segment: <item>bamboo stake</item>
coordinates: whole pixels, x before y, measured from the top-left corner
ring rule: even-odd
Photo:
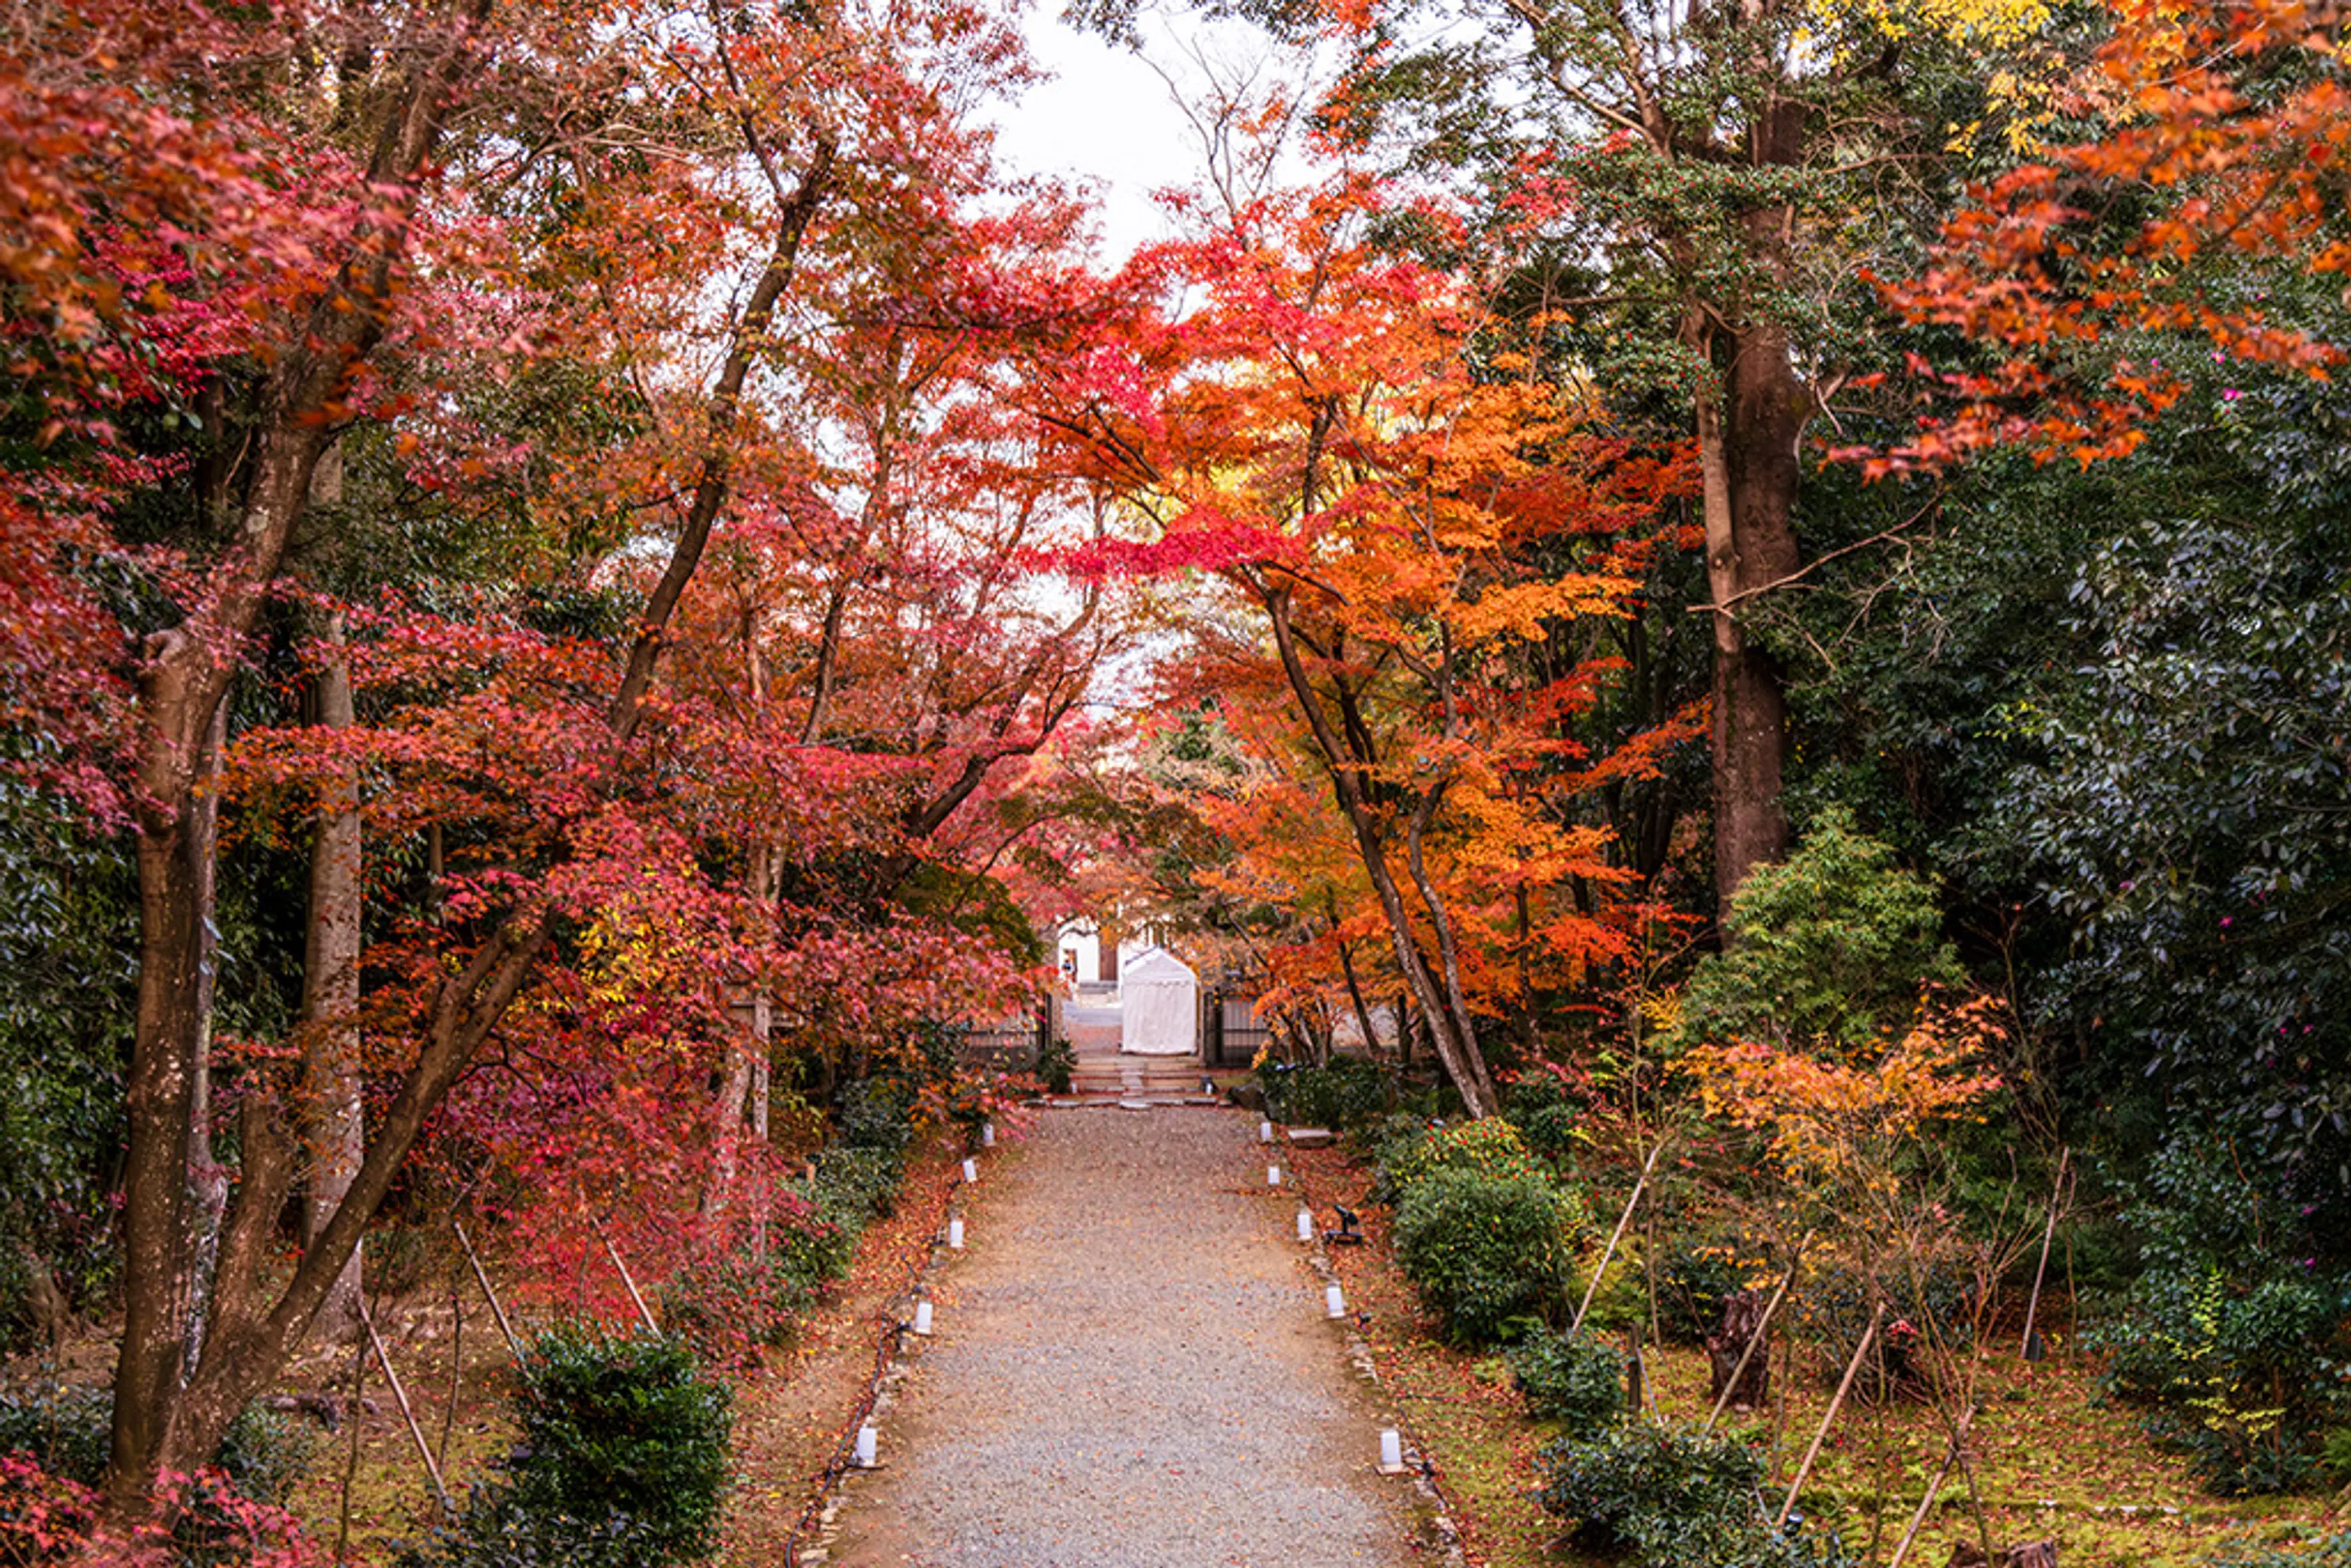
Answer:
[[[464,1315],[461,1292],[461,1282],[453,1267],[449,1279],[452,1309],[451,1374],[443,1427],[436,1449],[436,1463],[445,1463],[447,1447],[454,1432],[454,1425],[463,1386],[463,1332]]]
[[[408,1427],[416,1448],[431,1479],[437,1503],[444,1518],[454,1516],[454,1509],[437,1464],[384,1345],[374,1326],[362,1293],[356,1298],[361,1322]]]
[[[1789,1269],[1772,1295],[1701,1429],[1711,1430],[1722,1415],[1758,1347],[1765,1343],[1772,1318],[1801,1269],[1802,1254],[1813,1232],[1808,1230],[1799,1243]]]
[[[452,1221],[455,1232],[491,1308],[496,1321],[512,1354],[520,1361],[523,1353],[517,1335],[461,1223]]]
[[[1938,1469],[1928,1485],[1888,1564],[1888,1568],[1899,1568],[1929,1513],[1951,1466],[1958,1455],[1968,1424],[1963,1422],[1959,1433],[1954,1436]]]
[[[1775,1530],[1783,1528],[1829,1430],[1871,1346],[1886,1307],[1881,1300],[1850,1362],[1800,1465],[1773,1525]]]
[[[2053,1234],[2067,1181],[2070,1160],[2070,1146],[2061,1149],[2061,1160],[2051,1198],[2046,1227],[2021,1343],[2020,1353],[2026,1360],[2035,1359],[2032,1354],[2035,1318],[2053,1239]]]
[[[1611,1236],[1571,1323],[1570,1338],[1579,1333],[1583,1319],[1643,1194],[1655,1165],[1666,1146],[1663,1139],[1649,1153],[1632,1194]]]
[[[350,1427],[342,1481],[336,1542],[332,1561],[339,1565],[345,1563],[352,1514],[352,1492],[358,1466],[365,1406],[363,1388],[367,1350],[363,1342],[354,1340],[350,1398],[348,1416]]]
[[[661,1332],[623,1260],[600,1223],[596,1222],[591,1216],[590,1222],[608,1256],[614,1264],[643,1324],[649,1333],[657,1334]]]

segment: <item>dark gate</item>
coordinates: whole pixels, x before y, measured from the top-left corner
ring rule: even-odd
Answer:
[[[1203,1045],[1204,1063],[1213,1068],[1246,1068],[1270,1038],[1270,1029],[1255,1019],[1255,998],[1219,991],[1212,992],[1207,999]]]

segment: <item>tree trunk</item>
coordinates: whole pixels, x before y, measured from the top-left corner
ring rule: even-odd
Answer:
[[[151,1514],[154,1479],[161,1470],[191,1471],[209,1459],[235,1415],[277,1373],[326,1301],[434,1111],[510,1007],[551,937],[540,911],[527,907],[517,912],[436,988],[423,1025],[418,1058],[381,1113],[347,1194],[273,1298],[263,1289],[279,1210],[294,1180],[297,1152],[265,1094],[246,1097],[241,1131],[246,1164],[223,1243],[216,1320],[203,1359],[181,1387],[175,1333],[158,1338],[150,1322],[176,1326],[169,1301],[131,1273],[159,1249],[168,1258],[180,1216],[185,1129],[184,1057],[162,1049],[134,1060],[131,1088],[133,1135],[126,1207],[126,1323],[107,1491],[110,1512],[121,1523]],[[821,137],[799,188],[779,212],[775,247],[734,331],[725,368],[705,409],[705,451],[664,570],[643,609],[621,681],[604,716],[615,754],[633,735],[669,625],[730,490],[731,435],[744,383],[795,268],[801,239],[832,179],[834,146]],[[147,877],[149,857],[177,840],[178,821],[158,811],[141,833],[142,920],[153,926],[158,974],[141,976],[141,1039],[177,1021],[186,1008],[169,936],[184,933],[185,910],[161,873]],[[151,1178],[167,1135],[176,1137],[168,1184]],[[170,664],[151,678],[158,713],[168,709]],[[174,1135],[155,1109],[175,1103],[183,1113]],[[438,66],[455,68],[455,49]]]
[[[302,1133],[311,1168],[304,1200],[304,1246],[314,1246],[349,1190],[364,1152],[363,1079],[357,1017],[360,993],[362,840],[356,777],[346,768],[322,790],[310,872],[302,1019],[304,1040],[301,1097]],[[328,729],[350,729],[356,722],[342,617],[335,613],[322,629],[322,664],[314,685],[314,724]],[[361,1259],[356,1250],[330,1288],[317,1332],[340,1340],[356,1328]]]
[[[1786,740],[1783,674],[1775,657],[1757,644],[1740,620],[1761,593],[1798,569],[1793,512],[1800,475],[1797,449],[1804,422],[1804,394],[1789,361],[1790,346],[1783,329],[1763,324],[1729,335],[1723,408],[1707,477],[1708,581],[1716,611],[1712,729],[1717,890],[1725,905],[1754,865],[1778,860],[1786,852],[1788,830],[1781,801]]]
[[[216,705],[197,765],[184,843],[185,869],[194,904],[194,983],[188,1171],[193,1228],[186,1265],[189,1276],[182,1293],[187,1303],[185,1357],[191,1364],[201,1354],[229,1189],[229,1170],[214,1156],[212,1135],[213,1102],[210,1058],[217,976],[218,779],[225,741],[227,705]]]
[[[1352,955],[1352,944],[1334,936],[1334,943],[1343,977],[1358,1027],[1363,1038],[1366,1058],[1376,1061],[1381,1054],[1380,1042],[1374,1019],[1357,978]],[[1332,903],[1332,915],[1336,925],[1335,899]]]
[[[298,1173],[298,1143],[278,1122],[270,1094],[246,1094],[241,1113],[242,1175],[223,1235],[211,1329],[195,1367],[185,1366],[188,1124],[200,1042],[199,889],[187,873],[197,759],[239,653],[279,571],[331,427],[328,413],[387,329],[414,212],[457,78],[475,60],[475,36],[489,13],[489,0],[469,0],[462,16],[419,24],[437,35],[387,98],[384,125],[367,173],[379,197],[357,211],[340,267],[270,379],[239,539],[209,576],[210,591],[183,625],[149,637],[141,670],[136,852],[141,884],[141,974],[131,1059],[126,1077],[123,1319],[106,1490],[107,1514],[118,1527],[152,1516],[160,1471],[192,1471],[210,1459],[236,1412],[277,1373],[332,1292],[427,1120],[512,1002],[549,937],[543,918],[526,908],[478,947],[437,989],[422,1026],[419,1057],[388,1105],[343,1197],[282,1284],[266,1288],[278,1217]],[[744,382],[795,267],[800,239],[831,176],[832,146],[822,137],[800,190],[779,209],[776,246],[740,319],[705,418],[707,445],[665,570],[647,602],[607,720],[616,751],[633,734],[668,623],[728,491],[731,434]]]
[[[1735,1407],[1761,1408],[1769,1400],[1769,1341],[1749,1347],[1768,1331],[1765,1299],[1755,1291],[1741,1291],[1725,1298],[1722,1322],[1718,1331],[1704,1341],[1710,1369],[1708,1401],[1721,1403],[1735,1374],[1738,1386],[1729,1393],[1729,1403]]]
[[[1364,793],[1363,777],[1377,758],[1363,754],[1335,729],[1298,651],[1287,591],[1259,589],[1259,601],[1268,613],[1284,674],[1321,754],[1330,782],[1384,916],[1401,974],[1422,1012],[1435,1052],[1473,1118],[1497,1113],[1499,1103],[1467,1009],[1455,1010],[1458,984],[1452,985],[1450,1000],[1427,966],[1391,864],[1385,833]],[[1343,695],[1342,725],[1351,736],[1369,733],[1345,708]],[[1442,908],[1424,883],[1421,892],[1441,923]]]
[[[178,1386],[186,1352],[184,1301],[190,1194],[187,1181],[198,998],[198,904],[185,869],[191,796],[184,787],[142,803],[135,849],[140,882],[140,968],[132,1055],[126,1081],[127,1153],[124,1175],[123,1253],[125,1319],[119,1350],[111,1441],[115,1468],[140,1467],[136,1503],[144,1499],[147,1459],[160,1449],[172,1396]],[[142,687],[153,727],[165,734],[187,730],[181,708],[188,699],[176,665],[161,655],[183,633],[164,632],[154,638]]]

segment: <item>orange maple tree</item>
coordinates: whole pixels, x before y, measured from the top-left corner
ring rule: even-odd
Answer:
[[[2164,361],[2166,338],[2202,339],[2217,361],[2291,368],[2324,379],[2344,359],[2341,348],[2281,317],[2268,291],[2246,279],[2248,266],[2322,276],[2351,271],[2351,238],[2340,226],[2340,193],[2351,158],[2351,95],[2339,69],[2340,8],[2290,0],[2180,6],[2156,0],[2111,0],[2115,30],[2076,90],[2079,106],[2108,122],[2103,137],[2053,148],[1977,192],[1978,201],[1949,222],[1931,266],[1885,293],[1911,321],[1952,326],[2002,353],[1989,368],[1943,371],[1913,359],[1939,403],[1914,436],[1886,451],[1861,455],[1873,474],[1939,466],[1992,444],[2011,444],[2086,463],[2129,451],[2143,439],[2147,421],[2179,401],[2189,385],[2178,354]]]
[[[1203,641],[1188,685],[1249,720],[1269,757],[1299,763],[1329,791],[1330,823],[1315,838],[1346,844],[1395,974],[1473,1115],[1498,1106],[1479,1020],[1542,970],[1614,955],[1621,937],[1589,903],[1617,880],[1605,830],[1583,821],[1572,803],[1596,767],[1570,730],[1613,666],[1584,655],[1572,630],[1588,618],[1628,613],[1662,497],[1689,486],[1687,468],[1603,435],[1575,395],[1534,375],[1472,288],[1374,243],[1384,201],[1370,179],[1343,168],[1321,186],[1296,193],[1226,196],[1191,208],[1198,237],[1146,252],[1130,269],[1140,292],[1182,304],[1140,311],[1049,415],[1100,483],[1121,497],[1134,528],[1081,551],[1078,562],[1101,571],[1200,572],[1219,587],[1237,615],[1225,634]],[[1299,876],[1296,839],[1255,852],[1270,883]],[[1266,831],[1287,838],[1300,799],[1261,802]],[[1364,930],[1352,907],[1328,925]],[[1226,820],[1246,833],[1247,798]]]

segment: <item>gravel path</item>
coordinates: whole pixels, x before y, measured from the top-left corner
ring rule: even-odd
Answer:
[[[883,1469],[850,1478],[831,1561],[861,1568],[1196,1568],[1403,1564],[1415,1560],[1410,1483],[1376,1475],[1376,1422],[1289,1232],[1295,1204],[1266,1194],[1253,1115],[1221,1111],[1085,1109],[1042,1113],[1022,1145],[992,1152],[966,1208],[969,1247],[935,1278],[936,1336],[920,1343],[913,1372],[881,1426]]]

